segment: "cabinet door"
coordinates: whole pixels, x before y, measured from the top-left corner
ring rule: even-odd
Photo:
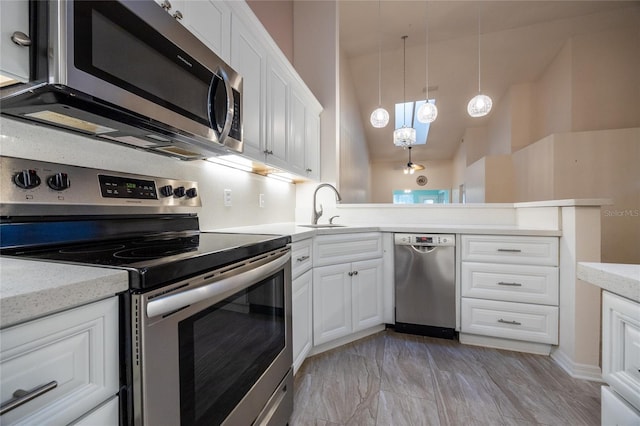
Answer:
[[[211,0],[183,0],[181,5],[176,4],[173,8],[177,11],[171,14],[174,15],[179,9],[182,13],[183,17],[181,21],[186,28],[190,30],[193,34],[223,60],[228,63],[230,54],[230,27],[231,13],[227,6],[224,2]]]
[[[354,262],[351,267],[352,289],[352,310],[353,332],[354,332],[378,325],[383,323],[383,304],[382,269],[383,261],[381,258],[366,261]]]
[[[116,394],[119,386],[118,367],[118,304],[116,296],[108,299],[48,316],[1,330],[0,335],[2,346],[0,353],[0,369],[2,373],[2,381],[0,385],[0,400],[4,402],[12,399],[14,392],[20,389],[29,391],[42,385],[51,384],[50,390],[4,414],[0,420],[1,424],[68,424]]]
[[[264,126],[265,116],[264,112],[265,98],[266,51],[264,47],[239,18],[234,15],[232,19],[231,65],[243,78],[243,131],[244,155],[261,162],[265,159],[264,149]]]
[[[312,303],[312,279],[313,275],[311,270],[309,270],[294,280],[292,284],[292,330],[293,364],[294,374],[296,373],[312,347],[313,325],[313,319],[312,314],[313,310]]]
[[[352,328],[351,301],[351,278],[348,274],[351,270],[351,264],[340,264],[313,269],[313,340],[315,346],[322,344],[351,333]]]
[[[305,173],[308,178],[318,181],[320,180],[320,111],[308,107],[306,110],[306,123],[305,158]]]
[[[305,167],[305,151],[306,127],[305,123],[306,119],[306,108],[304,99],[294,87],[291,91],[291,95],[290,136],[288,148],[288,156],[289,170],[298,175],[306,176]]]
[[[267,67],[267,94],[266,125],[267,131],[266,140],[267,154],[266,161],[273,166],[288,169],[287,158],[288,131],[289,87],[289,77],[285,70],[274,60],[269,60]]]
[[[29,9],[28,1],[20,0],[11,0],[9,1],[2,1],[2,10],[0,14],[1,23],[0,28],[0,46],[1,50],[0,61],[0,74],[5,77],[26,83],[29,79],[29,48],[15,44],[11,39],[12,35],[15,31],[20,31],[30,36],[28,15]]]

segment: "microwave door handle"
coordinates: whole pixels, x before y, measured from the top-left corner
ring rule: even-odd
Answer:
[[[288,251],[287,253],[265,264],[250,270],[209,284],[201,287],[188,290],[179,293],[156,298],[148,302],[146,308],[147,316],[151,318],[170,313],[195,303],[215,297],[227,297],[256,283],[268,277],[282,268],[290,259],[291,255]]]
[[[219,66],[218,73],[222,78],[225,88],[227,101],[226,103],[227,109],[225,123],[222,131],[219,136],[219,142],[223,144],[230,132],[232,123],[234,115],[234,105],[233,92],[232,87],[227,74],[223,68]]]

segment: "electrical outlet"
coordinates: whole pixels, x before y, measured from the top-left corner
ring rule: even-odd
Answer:
[[[265,204],[265,198],[264,194],[259,194],[259,206],[260,208],[264,208]]]
[[[232,193],[231,189],[224,189],[224,206],[228,207],[232,206]]]

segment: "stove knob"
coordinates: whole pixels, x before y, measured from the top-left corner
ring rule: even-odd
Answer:
[[[193,198],[197,197],[197,189],[195,188],[191,188],[187,190],[186,191],[186,196],[189,198]]]
[[[174,195],[179,198],[184,197],[186,192],[184,187],[182,186],[181,186],[174,189]]]
[[[20,172],[15,174],[13,178],[13,182],[19,187],[23,189],[31,189],[39,186],[41,182],[40,178],[35,170],[29,170],[25,169]]]
[[[168,197],[173,195],[173,187],[170,185],[165,185],[160,188],[160,192],[163,196]]]
[[[67,189],[70,187],[71,183],[67,173],[60,172],[55,174],[48,177],[47,181],[47,185],[52,189],[58,191],[62,191]]]

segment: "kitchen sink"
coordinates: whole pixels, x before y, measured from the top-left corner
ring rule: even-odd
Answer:
[[[311,224],[307,225],[298,225],[302,227],[313,228],[329,228],[344,227],[347,225],[333,224]]]

